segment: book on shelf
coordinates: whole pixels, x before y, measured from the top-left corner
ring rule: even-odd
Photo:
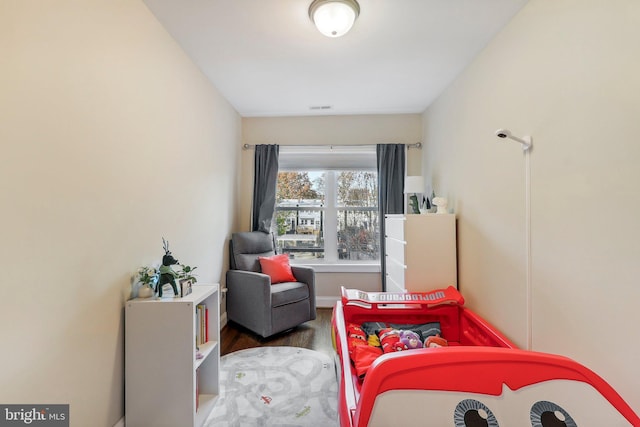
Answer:
[[[208,341],[208,310],[205,304],[199,304],[196,308],[196,346],[198,347]]]
[[[200,380],[200,368],[196,368],[196,375],[195,394],[195,400],[196,412],[198,411],[199,405],[199,400],[200,388],[199,384]]]
[[[206,306],[202,306],[202,311],[201,320],[202,324],[201,333],[201,339],[202,343],[205,343],[206,341]]]

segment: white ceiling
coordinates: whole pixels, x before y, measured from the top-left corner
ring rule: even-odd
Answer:
[[[144,0],[148,7],[198,66],[242,116],[293,116],[323,114],[366,114],[421,113],[472,60],[497,32],[523,7],[527,0],[358,0],[362,10],[352,30],[342,38],[327,38],[316,30],[308,15],[309,0]],[[310,109],[318,106],[331,106],[326,111]]]

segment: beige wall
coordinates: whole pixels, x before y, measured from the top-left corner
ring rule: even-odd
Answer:
[[[161,260],[163,236],[168,239],[175,257],[198,268],[200,282],[220,282],[226,266],[224,244],[234,225],[241,125],[239,116],[202,75],[140,1],[54,1],[21,0],[0,2],[0,179],[2,286],[0,305],[0,403],[70,403],[72,426],[112,427],[124,416],[124,332],[123,305],[129,293],[129,278],[139,266]]]
[[[634,336],[640,317],[638,308],[640,267],[638,260],[640,233],[638,225],[640,162],[640,62],[638,58],[640,3],[632,0],[532,0],[424,114],[424,169],[437,192],[449,197],[458,216],[460,288],[470,304],[524,348],[528,329],[526,280],[527,276],[524,158],[519,145],[495,138],[494,131],[505,126],[518,135],[533,134],[534,147],[531,153],[531,291],[533,349],[566,355],[580,361],[606,378],[634,408],[640,413],[640,346]]]
[[[398,143],[411,144],[421,141],[422,125],[422,118],[420,114],[399,115],[326,116],[302,117],[248,118],[242,118],[242,143],[253,144],[306,145],[360,145],[384,143]],[[340,285],[374,291],[381,290],[380,273],[318,273],[318,293],[320,305],[340,295]],[[249,230],[250,226],[253,179],[253,150],[243,150],[242,157],[241,205],[236,219],[242,230]],[[421,173],[422,154],[420,149],[410,148],[407,157],[407,170],[410,175],[417,175]]]

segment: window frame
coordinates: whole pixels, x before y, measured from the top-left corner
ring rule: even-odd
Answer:
[[[344,211],[356,211],[365,210],[379,212],[376,199],[375,206],[366,207],[338,205],[337,190],[337,174],[342,171],[377,172],[375,161],[375,146],[341,147],[330,146],[322,147],[288,147],[282,146],[280,150],[280,157],[284,157],[278,172],[324,172],[324,204],[317,207],[304,207],[305,210],[319,210],[324,213],[323,235],[324,243],[324,259],[291,259],[291,265],[312,265],[318,272],[380,272],[381,258],[378,250],[378,259],[372,260],[340,260],[338,253],[338,215]],[[291,209],[284,209],[276,204],[274,219],[278,212],[285,211]],[[332,167],[332,159],[339,159]],[[378,230],[382,219],[378,218]],[[328,234],[327,230],[337,230]],[[292,157],[287,157],[290,152]]]

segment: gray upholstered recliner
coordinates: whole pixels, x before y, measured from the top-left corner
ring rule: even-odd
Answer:
[[[263,337],[267,337],[294,327],[302,323],[316,318],[315,283],[315,273],[312,268],[292,265],[292,272],[298,281],[272,284],[269,276],[260,272],[259,256],[271,256],[275,254],[273,234],[255,231],[233,233],[230,243],[230,269],[226,274],[227,298],[227,313],[228,319],[245,327]]]

